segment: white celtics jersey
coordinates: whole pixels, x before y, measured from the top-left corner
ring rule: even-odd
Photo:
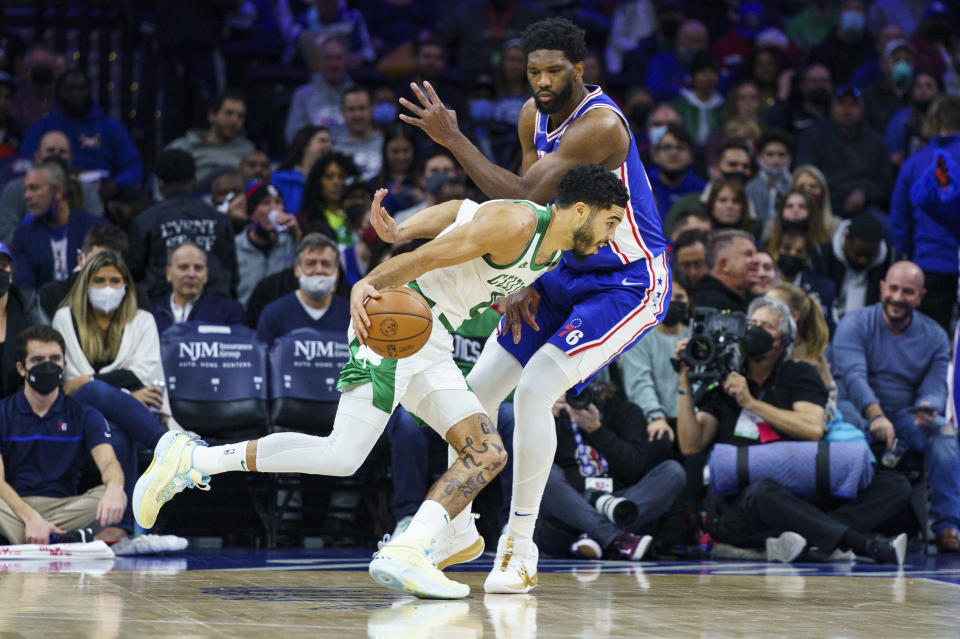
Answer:
[[[441,320],[451,332],[463,322],[480,314],[498,298],[520,291],[557,263],[562,256],[562,251],[557,250],[546,264],[536,265],[536,256],[551,219],[551,213],[549,209],[524,200],[496,200],[482,204],[465,199],[454,223],[442,231],[438,238],[472,221],[480,206],[506,201],[520,203],[530,207],[537,215],[537,225],[523,253],[512,263],[503,265],[494,264],[485,256],[459,264],[430,271],[408,285],[421,292],[431,306],[436,308]]]

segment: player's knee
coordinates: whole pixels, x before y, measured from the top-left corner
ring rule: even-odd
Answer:
[[[486,451],[482,454],[481,465],[490,472],[492,477],[499,474],[505,466],[509,458],[508,454],[501,440],[498,435],[495,439],[491,438],[487,440]]]

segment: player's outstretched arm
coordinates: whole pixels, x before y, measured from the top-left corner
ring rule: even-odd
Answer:
[[[389,213],[381,204],[388,191],[384,189],[378,189],[375,193],[371,208],[370,221],[382,241],[389,243],[393,243],[422,238],[432,239],[456,220],[457,213],[464,200],[453,200],[425,208],[398,225]]]
[[[434,239],[413,251],[392,257],[376,267],[355,284],[351,292],[351,313],[355,331],[362,344],[366,337],[366,328],[370,323],[363,304],[368,297],[379,298],[377,291],[393,286],[403,285],[430,271],[458,264],[490,254],[495,261],[511,261],[524,250],[535,227],[536,219],[529,207],[505,204],[501,206],[495,205],[468,223],[454,229],[441,237]],[[515,209],[515,214],[505,214],[497,210],[504,207]]]
[[[535,113],[536,107],[532,99],[525,104],[519,118],[518,133],[523,151],[524,175],[519,176],[492,163],[458,128],[455,112],[446,108],[429,82],[425,82],[422,89],[413,82],[411,87],[420,105],[403,98],[399,101],[412,115],[400,114],[402,120],[425,131],[434,141],[450,150],[467,173],[483,192],[492,198],[525,199],[544,204],[555,198],[558,181],[567,169],[578,164],[595,163],[603,165],[612,170],[622,163],[629,148],[630,138],[625,125],[618,115],[608,109],[596,109],[580,117],[567,128],[556,150],[539,159],[533,146]]]

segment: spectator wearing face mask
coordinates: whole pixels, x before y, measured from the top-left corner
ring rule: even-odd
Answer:
[[[815,297],[823,309],[829,310],[833,305],[836,295],[836,288],[833,282],[828,278],[814,274],[811,264],[811,253],[817,248],[810,244],[809,235],[798,231],[788,230],[781,235],[776,246],[771,245],[771,251],[776,267],[775,279],[781,283],[795,286]],[[832,326],[832,321],[828,323]]]
[[[773,253],[779,245],[782,235],[787,232],[796,232],[807,236],[809,246],[816,247],[830,241],[830,236],[824,225],[823,218],[815,201],[810,194],[803,190],[796,189],[789,192],[779,200],[774,218],[770,220],[764,234],[767,239],[767,245]]]
[[[865,8],[863,0],[845,0],[842,5],[838,24],[822,42],[811,51],[809,62],[818,62],[827,66],[835,83],[839,85],[850,81],[855,70],[869,59],[874,49],[872,38],[865,28],[866,24]]]
[[[790,168],[793,144],[793,138],[784,132],[769,128],[758,144],[758,174],[746,184],[746,192],[756,211],[759,220],[765,224],[775,216],[777,202],[787,194],[791,180]]]
[[[693,161],[693,140],[684,128],[677,124],[668,124],[667,129],[653,149],[654,165],[648,171],[648,175],[660,215],[664,217],[677,200],[688,193],[700,193],[706,184],[692,172],[691,168]]]
[[[798,90],[790,95],[789,99],[779,100],[765,112],[765,121],[768,126],[783,130],[795,136],[826,118],[828,114],[832,92],[834,87],[830,71],[827,66],[821,63],[810,63],[802,72]]]
[[[297,256],[293,269],[299,283],[297,290],[276,300],[265,307],[260,316],[257,328],[258,339],[271,345],[276,339],[296,329],[307,327],[323,330],[345,332],[350,321],[349,304],[345,299],[333,294],[338,284],[339,252],[336,243],[320,233],[312,233],[305,236],[300,242]]]
[[[884,77],[864,89],[864,98],[866,106],[865,121],[876,131],[883,132],[892,117],[907,101],[915,70],[915,52],[906,40],[898,39],[890,42],[886,45],[880,57],[880,67]]]
[[[666,101],[676,97],[684,86],[692,62],[698,51],[706,51],[709,44],[709,36],[706,26],[698,20],[687,20],[680,25],[676,33],[675,46],[673,51],[660,53],[653,57],[648,64],[645,85],[656,101]]]

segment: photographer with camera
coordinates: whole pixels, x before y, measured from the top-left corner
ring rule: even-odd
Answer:
[[[541,506],[541,515],[533,537],[541,551],[556,555],[571,553],[580,557],[597,559],[605,555],[617,559],[640,560],[653,540],[650,536],[634,534],[641,527],[654,521],[668,509],[686,484],[682,465],[672,459],[671,440],[665,437],[650,441],[640,407],[617,396],[615,385],[594,382],[578,396],[566,395],[556,402],[553,409],[557,434],[557,448]]]
[[[727,372],[720,386],[704,395],[695,412],[685,341],[679,343],[676,352],[679,363],[678,439],[681,452],[692,455],[721,443],[742,447],[758,446],[780,441],[819,441],[824,433],[824,408],[828,398],[827,390],[813,365],[785,358],[796,335],[796,325],[788,308],[780,300],[764,297],[753,301],[748,309],[749,327],[742,339],[743,370]],[[707,499],[707,529],[715,540],[740,546],[751,545],[787,531],[798,533],[805,539],[807,560],[826,559],[838,546],[882,562],[902,562],[906,547],[906,535],[888,539],[865,534],[902,510],[912,493],[907,479],[897,474],[878,470],[869,484],[850,500],[824,495],[806,499],[773,479],[763,478],[752,481],[736,495],[722,498],[711,491]],[[800,548],[783,559],[789,561],[798,557]]]

